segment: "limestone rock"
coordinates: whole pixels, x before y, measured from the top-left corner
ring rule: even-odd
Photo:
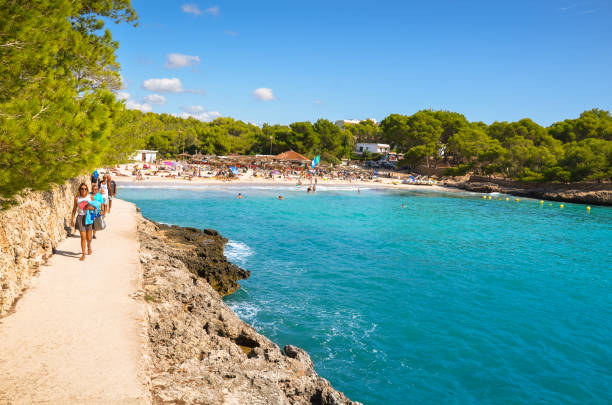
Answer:
[[[502,178],[471,175],[453,180],[445,180],[442,185],[466,190],[476,192],[490,193],[495,192],[540,199],[578,203],[602,205],[612,206],[612,183],[608,182],[579,182],[564,184],[566,183],[526,183]]]
[[[217,231],[209,229],[201,230],[189,227],[170,226],[162,224],[156,224],[160,234],[173,247],[168,254],[184,263],[187,268],[196,275],[207,280],[210,285],[222,295],[229,295],[239,288],[238,280],[250,277],[250,272],[240,268],[229,262],[224,255],[224,247],[227,242]]]
[[[144,277],[145,299],[148,303],[149,342],[152,362],[151,379],[154,403],[213,404],[319,404],[326,405],[357,404],[333,388],[328,381],[316,375],[309,354],[294,346],[285,346],[285,355],[277,345],[240,320],[222,300],[219,292],[212,288],[207,280],[229,270],[223,282],[213,278],[218,285],[228,285],[249,273],[228,263],[223,253],[224,239],[215,232],[202,232],[196,229],[162,226],[142,218],[138,228]],[[193,261],[187,260],[188,252],[201,259]],[[187,266],[194,264],[198,266],[195,271]],[[222,294],[229,290],[221,287]],[[213,266],[212,272],[205,267]],[[201,250],[195,245],[202,244]]]

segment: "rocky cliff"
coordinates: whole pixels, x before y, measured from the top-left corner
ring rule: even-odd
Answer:
[[[29,284],[31,278],[38,270],[39,266],[45,262],[59,243],[66,238],[70,229],[70,218],[73,199],[77,192],[78,185],[87,179],[83,177],[70,180],[65,185],[54,185],[49,191],[39,192],[27,192],[17,198],[17,204],[6,210],[0,210],[0,316],[6,314],[10,309],[15,301]]]
[[[250,272],[242,269],[229,262],[224,255],[224,247],[227,242],[217,231],[209,229],[200,230],[195,228],[163,225],[157,224],[158,230],[172,247],[167,253],[171,257],[178,259],[184,263],[189,271],[196,275],[205,279],[222,296],[231,294],[239,288],[237,280],[245,279],[250,276]]]
[[[314,370],[312,361],[306,352],[294,346],[286,346],[283,351],[275,344],[238,318],[223,302],[220,296],[237,289],[236,279],[247,278],[249,273],[228,263],[223,253],[224,240],[215,231],[163,226],[142,218],[138,228],[141,250],[140,254],[144,277],[144,297],[148,305],[148,330],[151,355],[151,381],[154,404],[357,404],[333,388],[328,381],[318,376]]]
[[[444,186],[453,187],[476,192],[497,192],[520,196],[549,200],[599,205],[612,205],[612,183],[580,182],[566,184],[562,183],[528,183],[499,178],[472,175],[460,179],[448,180],[442,183]]]

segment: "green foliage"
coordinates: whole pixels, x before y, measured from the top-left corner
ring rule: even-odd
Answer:
[[[526,181],[569,181],[610,179],[611,146],[610,115],[607,111],[593,110],[581,114],[580,118],[556,123],[546,129],[529,119],[512,122],[496,122],[488,126],[481,122],[468,122],[463,115],[451,112],[423,110],[409,116],[393,114],[385,118],[379,126],[370,121],[363,121],[358,124],[348,124],[343,130],[324,118],[314,122],[294,122],[288,126],[264,124],[262,128],[229,118],[219,118],[209,123],[162,114],[132,112],[141,123],[135,126],[147,135],[147,148],[159,150],[162,156],[174,156],[184,150],[190,152],[199,151],[209,154],[277,154],[290,149],[310,157],[321,154],[325,162],[336,162],[345,157],[363,160],[372,158],[369,152],[353,156],[354,144],[359,141],[388,142],[396,150],[405,154],[400,166],[415,166],[422,163],[435,164],[442,160],[459,165],[448,171],[449,175],[461,175],[473,169],[490,174],[499,174]],[[578,138],[583,140],[567,142],[563,140]]]
[[[420,111],[411,116],[391,114],[381,122],[382,135],[380,140],[389,143],[400,152],[405,152],[404,161],[399,163],[406,166],[427,162],[431,165],[441,160],[458,164],[456,168],[446,171],[453,176],[475,168],[485,173],[499,174],[526,181],[571,181],[612,179],[611,163],[612,159],[612,117],[608,111],[595,109],[581,113],[579,118],[555,123],[546,129],[529,119],[523,119],[516,122],[495,122],[489,126],[481,122],[470,123],[460,114],[443,111]]]
[[[321,153],[320,157],[321,161],[335,165],[341,164],[341,160],[337,157],[329,152],[325,151],[326,152]]]
[[[473,168],[473,164],[461,164],[455,167],[446,168],[443,173],[444,176],[462,176],[466,174]]]
[[[380,126],[370,120],[360,121],[358,124],[346,124],[345,129],[352,137],[355,143],[377,143],[381,140],[382,136],[382,131]]]
[[[381,127],[384,141],[388,143],[394,148],[401,152],[405,152],[405,159],[408,164],[417,164],[436,156],[440,143],[441,136],[446,132],[442,122],[438,117],[445,119],[447,133],[453,133],[454,127],[450,120],[447,116],[438,114],[428,110],[424,110],[418,112],[411,116],[405,116],[397,114],[393,114],[385,118],[381,123]]]
[[[131,119],[140,135],[145,138],[145,147],[158,150],[161,157],[171,157],[183,152],[223,155],[230,154],[277,154],[290,150],[309,156],[325,153],[329,157],[328,162],[339,162],[339,159],[350,156],[354,146],[353,138],[350,132],[341,129],[329,121],[322,118],[313,124],[309,122],[294,122],[290,126],[265,124],[261,127],[230,118],[218,118],[210,122],[203,122],[192,118],[186,119],[164,114],[143,114],[137,111],[127,112],[132,115]]]
[[[612,142],[607,140],[592,138],[587,138],[579,142],[574,142],[564,145],[564,155],[560,162],[562,167],[566,168],[570,173],[570,181],[606,179],[612,178]]]
[[[454,155],[456,159],[464,163],[472,162],[476,160],[481,161],[493,161],[499,157],[503,152],[501,145],[498,140],[491,138],[483,128],[478,125],[465,125],[451,136],[448,142],[448,152]]]
[[[34,0],[30,1],[6,0],[0,3],[0,126],[0,197],[7,199],[24,188],[45,189],[50,183],[59,182],[89,170],[93,167],[122,160],[138,145],[138,139],[126,136],[129,124],[122,105],[108,89],[119,88],[120,78],[114,52],[117,48],[108,31],[102,31],[104,25],[100,17],[105,17],[116,22],[134,22],[136,17],[129,0]]]

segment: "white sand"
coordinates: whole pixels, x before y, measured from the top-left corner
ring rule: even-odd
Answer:
[[[93,252],[84,262],[80,262],[80,238],[72,236],[62,243],[16,306],[14,313],[0,320],[0,403],[28,404],[35,403],[66,404],[119,404],[148,403],[148,390],[143,382],[142,346],[145,342],[144,307],[143,301],[130,298],[138,290],[141,278],[136,231],[136,213],[134,205],[120,200],[115,200],[111,214],[107,218],[108,228],[100,232],[92,244]]]
[[[218,186],[220,185],[239,186],[295,186],[298,179],[270,179],[259,177],[241,176],[237,178],[227,181],[215,178],[193,178],[191,181],[183,178],[178,178],[155,176],[150,176],[144,176],[145,180],[138,180],[133,176],[113,176],[113,180],[123,185],[130,184],[138,185],[159,184],[210,185]],[[412,184],[402,184],[402,180],[396,179],[382,178],[377,181],[357,180],[353,181],[341,180],[335,180],[318,178],[317,186],[351,187],[364,188],[389,188],[411,190],[417,190],[457,191],[457,189],[441,186],[437,184],[432,185]],[[310,184],[309,179],[302,179],[302,188],[306,189]]]

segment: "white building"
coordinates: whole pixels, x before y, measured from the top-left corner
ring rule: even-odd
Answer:
[[[378,121],[376,119],[372,118],[367,118],[364,120],[351,119],[345,120],[339,120],[335,121],[335,125],[341,128],[342,129],[344,129],[345,125],[348,124],[358,124],[362,121],[371,121],[375,124],[378,125]]]
[[[335,125],[341,128],[342,129],[344,129],[345,125],[348,124],[359,124],[360,122],[360,120],[352,119],[348,119],[350,120],[339,120],[335,121]]]
[[[150,163],[156,161],[156,155],[158,151],[154,150],[137,150],[133,156],[132,155],[131,160]]]
[[[388,153],[390,150],[390,145],[386,144],[370,143],[357,143],[355,149],[355,154],[361,154],[367,151],[373,154],[376,153],[380,154],[384,153]]]

